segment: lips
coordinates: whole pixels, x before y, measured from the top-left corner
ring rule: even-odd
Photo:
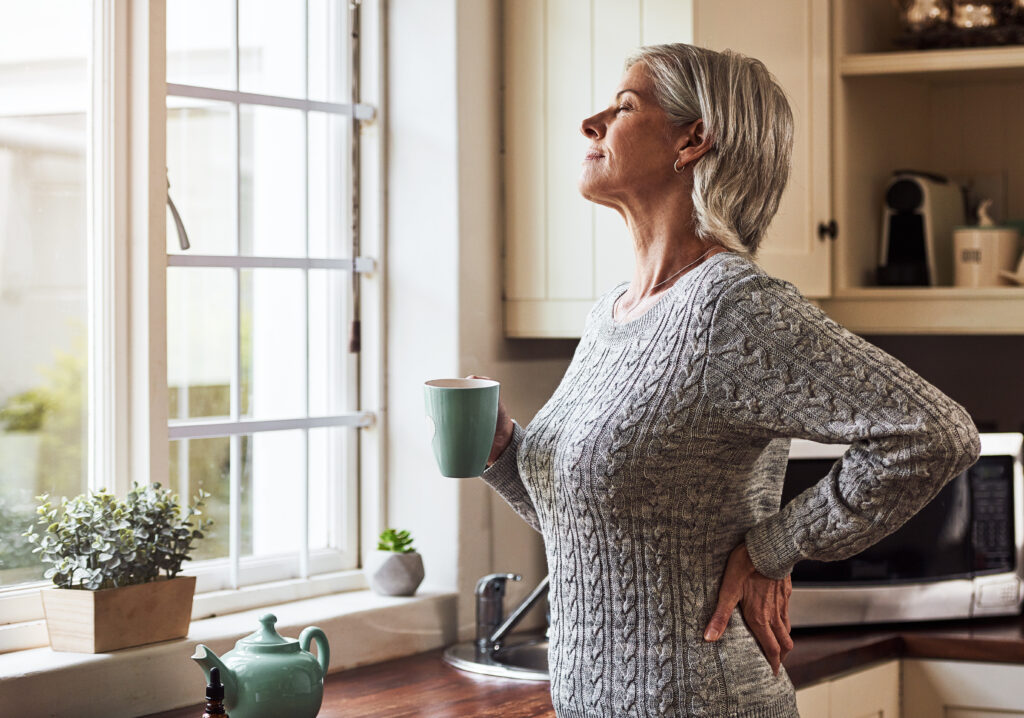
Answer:
[[[593,152],[588,152],[585,157],[586,160],[590,160],[595,159],[602,158],[605,156],[599,153]]]

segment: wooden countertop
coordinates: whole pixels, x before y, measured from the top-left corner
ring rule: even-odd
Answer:
[[[508,718],[554,718],[548,682],[498,678],[461,671],[442,661],[443,648],[329,675],[325,684],[325,697],[319,718],[403,718],[417,716],[436,718],[471,718],[489,716]],[[1024,663],[1024,617],[836,629],[796,629],[793,634],[795,646],[784,664],[796,688],[878,661],[899,658],[924,658]],[[194,707],[156,714],[149,718],[194,718],[203,714],[201,708]],[[197,692],[201,694],[202,686],[197,683]]]

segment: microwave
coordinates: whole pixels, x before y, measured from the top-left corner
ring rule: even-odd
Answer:
[[[802,560],[793,567],[790,618],[793,626],[814,626],[950,619],[1019,614],[1024,596],[1024,476],[1022,469],[1023,433],[981,433],[981,453],[976,463],[949,482],[934,499],[896,531],[857,555],[836,562]],[[783,489],[782,505],[826,476],[850,444],[826,444],[792,438]]]

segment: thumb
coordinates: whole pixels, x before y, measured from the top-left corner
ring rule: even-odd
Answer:
[[[738,602],[738,597],[734,596],[732,592],[727,590],[724,584],[719,593],[719,599],[716,608],[709,621],[705,630],[704,637],[706,641],[716,641],[724,633],[731,615]]]

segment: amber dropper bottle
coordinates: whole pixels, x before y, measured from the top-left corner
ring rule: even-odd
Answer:
[[[206,704],[205,711],[202,718],[228,718],[228,714],[225,711],[223,703],[224,695],[224,687],[220,680],[220,675],[219,668],[213,667],[210,671],[209,683],[206,689]]]

